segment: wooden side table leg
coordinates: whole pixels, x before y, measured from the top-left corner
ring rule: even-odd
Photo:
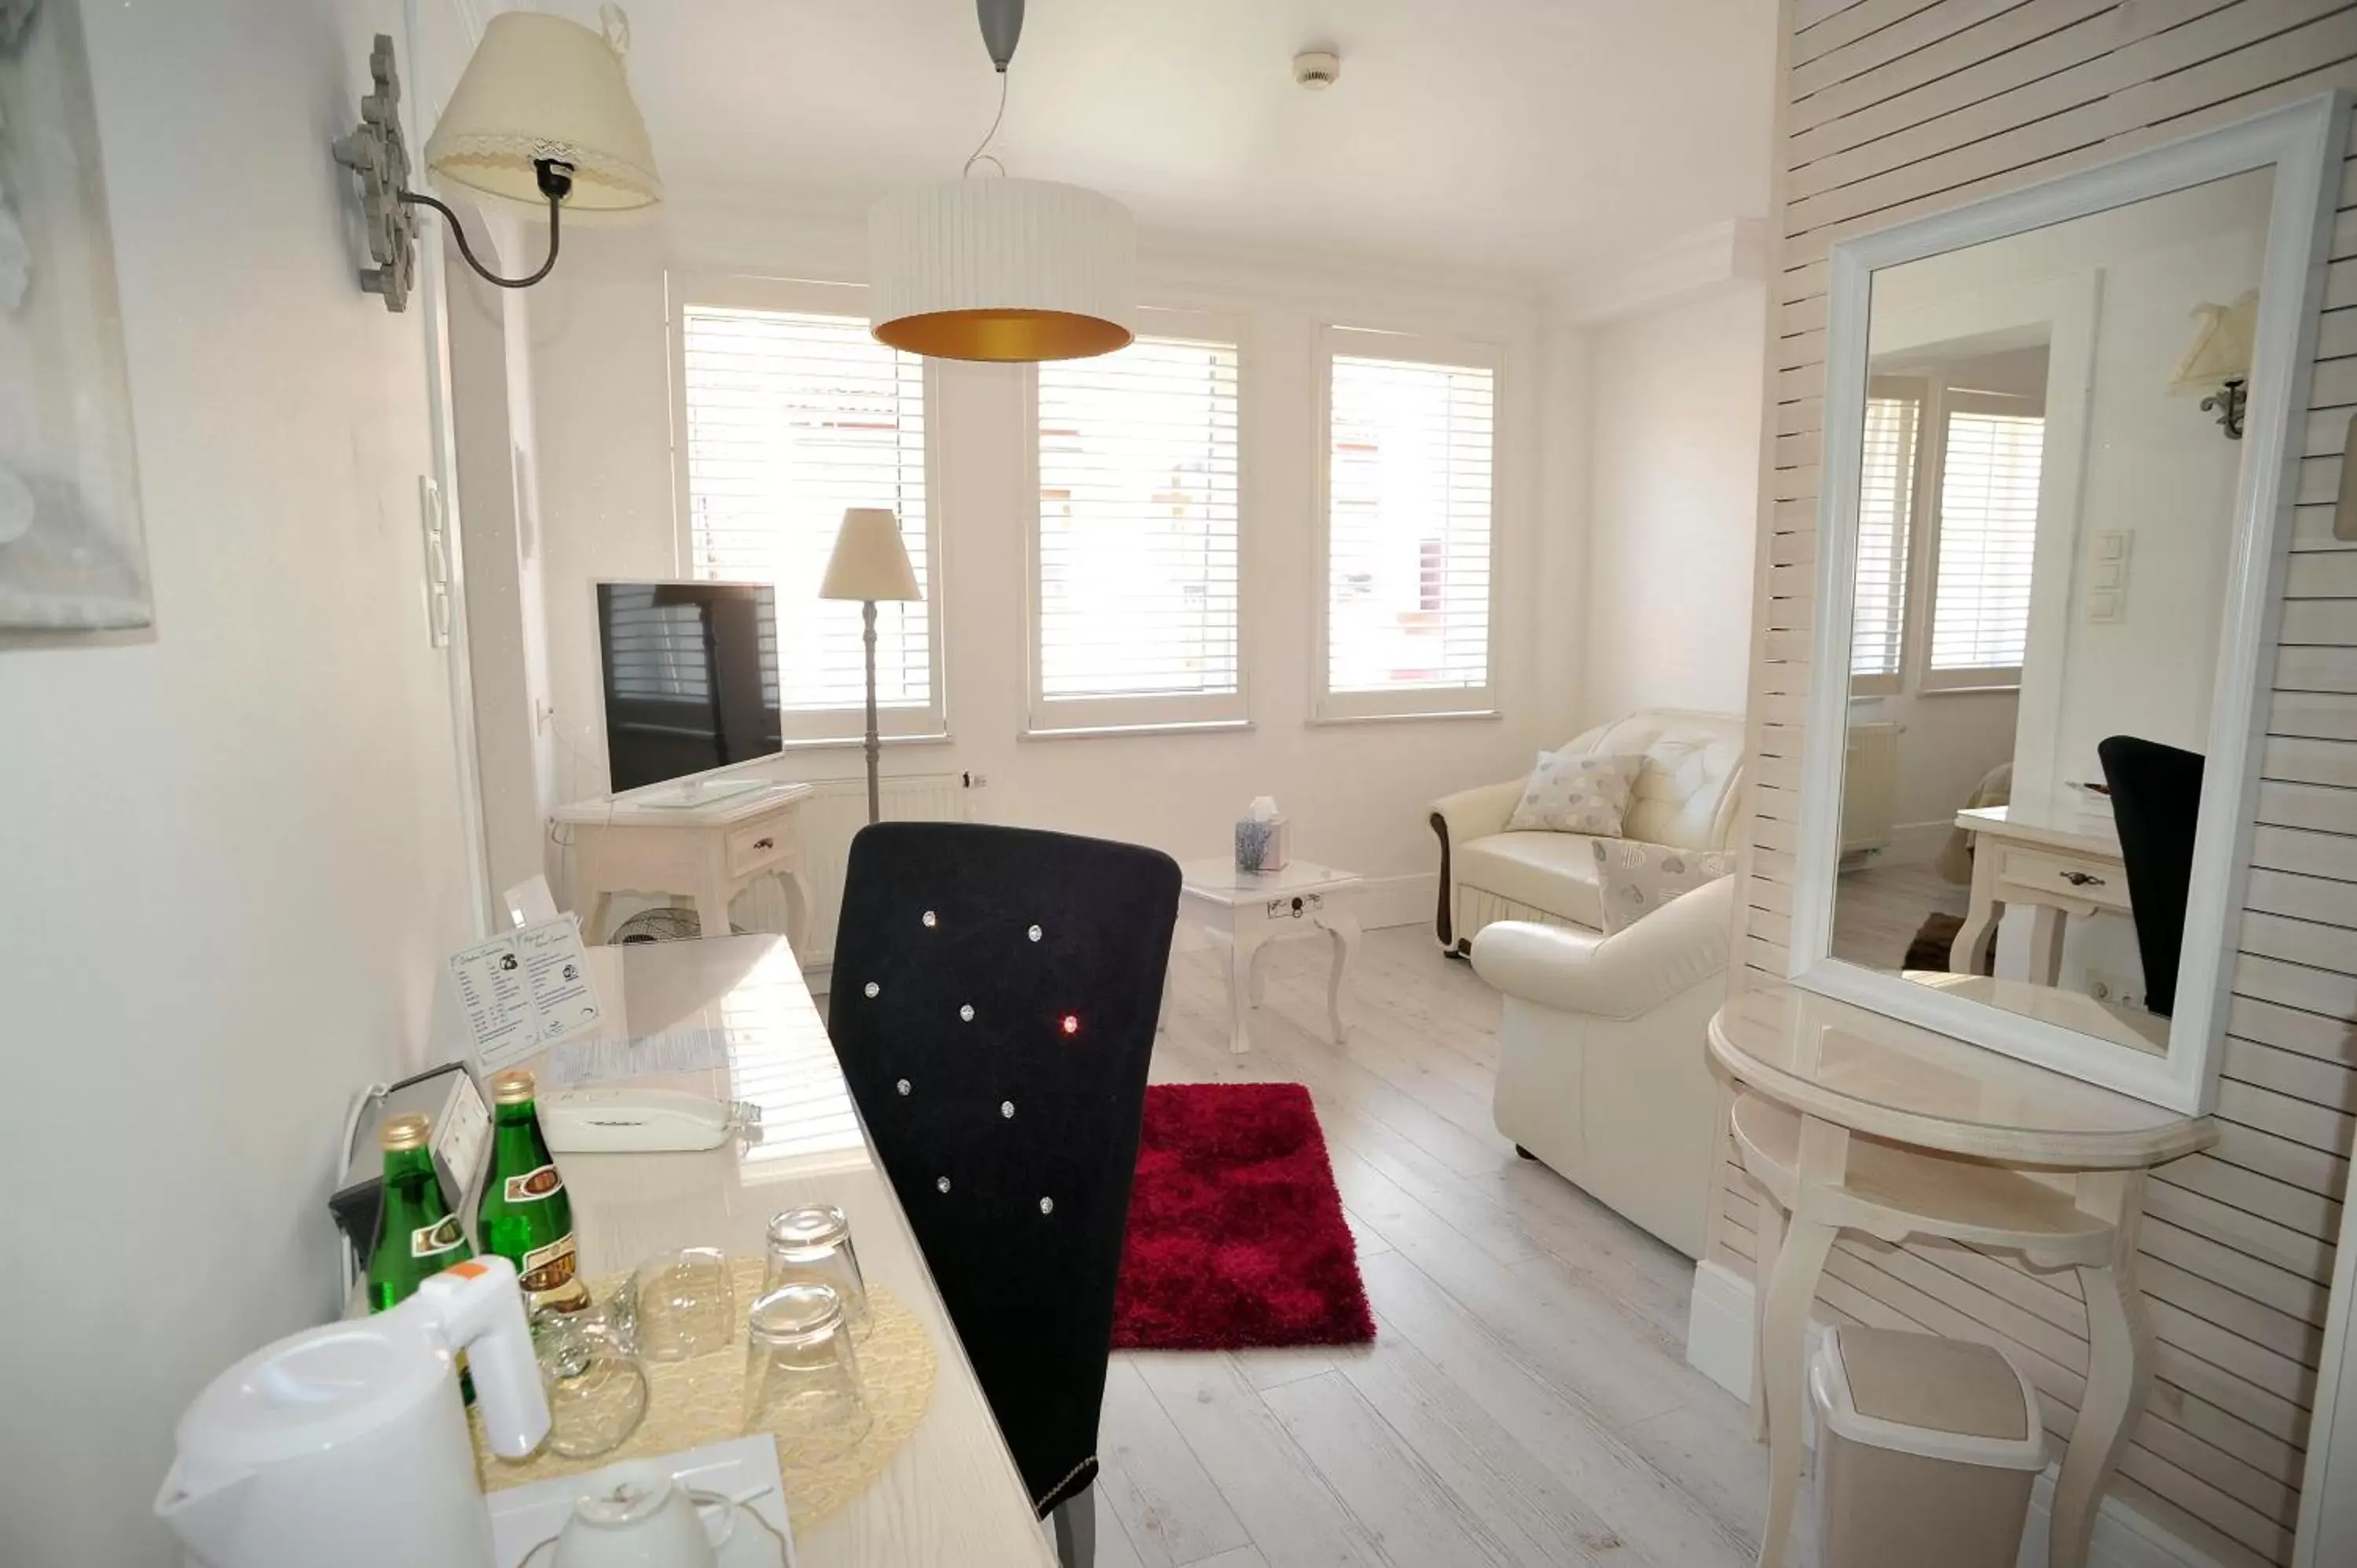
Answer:
[[[1250,969],[1253,953],[1259,942],[1240,934],[1206,926],[1206,933],[1226,972],[1231,1052],[1241,1055],[1250,1049],[1247,1024],[1247,1006],[1250,985]]]
[[[2086,1173],[2078,1181],[2078,1207],[2114,1219],[2117,1227],[2114,1255],[2109,1266],[2080,1268],[2079,1273],[2088,1310],[2089,1371],[2083,1401],[2055,1488],[2049,1548],[2049,1568],[2084,1568],[2102,1497],[2144,1409],[2151,1380],[2151,1334],[2135,1270],[2145,1183],[2145,1173]]]
[[[1755,1238],[1753,1365],[1751,1385],[1751,1434],[1754,1442],[1766,1442],[1769,1433],[1765,1377],[1768,1356],[1766,1302],[1768,1287],[1777,1265],[1784,1226],[1784,1211],[1765,1187],[1755,1182],[1753,1187],[1758,1221]]]
[[[1770,1487],[1768,1511],[1762,1532],[1757,1568],[1781,1568],[1790,1537],[1805,1445],[1802,1400],[1805,1382],[1810,1313],[1824,1269],[1839,1228],[1822,1219],[1813,1192],[1838,1187],[1846,1172],[1849,1134],[1846,1129],[1813,1117],[1803,1118],[1794,1210],[1789,1219],[1768,1284],[1761,1326],[1762,1391],[1768,1412]]]
[[[1956,973],[1980,974],[1984,944],[1990,939],[2002,907],[1996,900],[1997,849],[1982,835],[1975,835],[1974,876],[1966,918],[1952,945],[1949,966]]]
[[[1265,942],[1254,949],[1250,966],[1250,984],[1249,996],[1250,1005],[1255,1009],[1265,1005],[1269,950],[1272,944]]]
[[[606,940],[605,934],[613,899],[611,892],[600,889],[591,898],[583,929],[583,940],[586,945],[599,945]]]
[[[1332,1042],[1338,1046],[1343,1045],[1350,1024],[1345,1004],[1350,970],[1360,942],[1361,931],[1356,915],[1347,909],[1322,915],[1318,922],[1328,933],[1331,949],[1329,983],[1329,1015]]]

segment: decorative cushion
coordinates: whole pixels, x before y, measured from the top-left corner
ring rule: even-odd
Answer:
[[[1636,777],[1645,759],[1641,756],[1604,756],[1573,753],[1566,750],[1540,755],[1520,800],[1505,825],[1508,832],[1534,830],[1619,837]]]
[[[1597,840],[1591,843],[1600,891],[1602,929],[1608,936],[1624,929],[1686,892],[1731,873],[1737,861],[1732,852],[1698,851],[1626,839]]]

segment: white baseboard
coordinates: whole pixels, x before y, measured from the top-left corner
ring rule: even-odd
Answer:
[[[1900,823],[1892,827],[1889,844],[1877,864],[1890,865],[1927,865],[1935,862],[1954,830],[1953,821],[1944,819],[1920,822]]]
[[[1690,1365],[1748,1405],[1751,1385],[1753,1286],[1750,1281],[1719,1262],[1699,1263],[1690,1301],[1687,1359]],[[2115,1498],[2106,1498],[2101,1506],[2089,1557],[2089,1568],[2222,1568],[2215,1559],[2183,1541]],[[2034,1484],[2029,1521],[2016,1568],[2047,1568],[2049,1526],[2056,1467],[2050,1465]],[[1824,1326],[1811,1323],[1810,1350],[1813,1357]],[[1813,1446],[1813,1423],[1807,1436]]]
[[[1433,923],[1438,893],[1437,873],[1420,873],[1363,878],[1359,914],[1362,929]],[[1182,919],[1173,938],[1174,952],[1201,951],[1206,943],[1201,932]]]

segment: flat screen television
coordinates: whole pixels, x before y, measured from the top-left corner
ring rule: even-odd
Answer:
[[[777,753],[781,744],[775,588],[769,584],[700,582],[600,582],[596,587],[610,788],[621,791]]]

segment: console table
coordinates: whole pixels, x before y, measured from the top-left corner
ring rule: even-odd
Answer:
[[[602,942],[612,897],[621,892],[691,896],[704,937],[729,936],[728,902],[759,875],[778,874],[790,892],[789,942],[799,952],[807,935],[810,900],[799,810],[815,791],[808,783],[765,783],[750,789],[716,782],[705,786],[664,784],[567,805],[554,811],[553,821],[571,830],[573,900],[587,942]]]
[[[1973,879],[1968,913],[1952,946],[1950,963],[1956,973],[1979,973],[1981,953],[2005,908],[2018,904],[2033,908],[2030,973],[2022,978],[2049,986],[2058,980],[2065,918],[2086,919],[2100,910],[2126,915],[2130,909],[2127,882],[2116,832],[2106,819],[2082,815],[2067,821],[2042,820],[2013,806],[1960,810],[1953,825],[1975,835]]]
[[[2134,1271],[2147,1170],[2207,1146],[2216,1136],[2209,1119],[2187,1117],[1865,1009],[1780,984],[1734,995],[1708,1026],[1710,1054],[1740,1087],[1732,1119],[1736,1155],[1764,1195],[1758,1247],[1752,1417],[1770,1443],[1770,1496],[1758,1563],[1779,1568],[1787,1544],[1801,1468],[1808,1318],[1825,1262],[1840,1230],[1856,1229],[1895,1245],[1919,1235],[2017,1251],[2036,1270],[2075,1269],[2087,1304],[2089,1358],[2085,1387],[2053,1498],[2049,1561],[2052,1568],[2084,1568],[2100,1498],[2146,1402],[2152,1368],[2151,1338]]]

